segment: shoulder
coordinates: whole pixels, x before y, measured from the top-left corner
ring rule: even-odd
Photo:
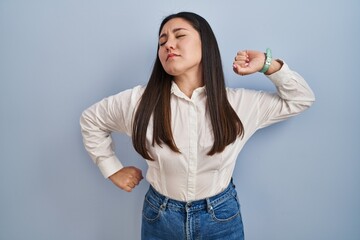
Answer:
[[[248,108],[257,102],[261,99],[264,93],[263,91],[249,89],[243,88],[228,88],[226,89],[227,93],[227,97],[229,102],[234,109],[247,108]]]
[[[256,95],[261,91],[254,90],[250,89],[240,88],[226,88],[227,98],[228,96],[229,100],[231,99],[239,99],[239,98],[251,96]]]
[[[113,96],[114,98],[129,99],[133,99],[140,98],[142,95],[144,91],[146,86],[140,85],[139,85],[132,88],[121,91]]]

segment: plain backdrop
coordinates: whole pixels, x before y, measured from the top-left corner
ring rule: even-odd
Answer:
[[[299,116],[259,131],[253,136],[239,156],[233,178],[240,197],[246,238],[250,240],[360,240],[360,147],[359,143],[360,33],[360,2],[356,0],[332,1],[318,0],[288,1],[284,0],[262,1],[184,1],[60,0],[0,0],[0,240],[34,239],[39,240],[135,240],[140,238],[141,212],[143,197],[149,185],[145,180],[131,193],[123,192],[104,179],[83,148],[79,124],[80,113],[92,104],[112,94],[147,82],[156,54],[158,25],[166,15],[184,10],[198,13],[209,21],[218,39],[228,86],[274,91],[274,87],[266,77],[259,73],[243,78],[232,73],[232,61],[237,51],[243,49],[264,50],[271,46],[274,56],[285,60],[291,68],[302,74],[315,92],[317,100],[311,108]],[[127,136],[115,134],[116,152],[125,165],[134,165],[146,172],[146,164],[132,148],[131,141]]]

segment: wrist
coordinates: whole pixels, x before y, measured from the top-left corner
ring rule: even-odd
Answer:
[[[259,72],[264,73],[266,73],[269,69],[272,62],[272,53],[270,48],[267,48],[266,51],[265,55],[265,59],[264,64],[262,68]]]
[[[283,64],[284,63],[280,60],[276,59],[277,60],[272,60],[270,65],[268,69],[264,74],[266,75],[270,75],[280,70]]]

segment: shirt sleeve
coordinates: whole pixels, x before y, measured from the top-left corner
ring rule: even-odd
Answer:
[[[315,95],[303,77],[296,72],[291,70],[285,62],[282,67],[283,68],[267,77],[275,84],[277,90],[277,94],[264,94],[262,99],[259,103],[259,114],[258,118],[259,124],[258,128],[262,128],[272,124],[286,119],[302,112],[309,108],[315,100]]]
[[[313,92],[304,79],[297,73],[291,70],[285,62],[283,62],[283,66],[279,71],[267,76],[274,84],[278,92],[273,93],[243,89],[230,90],[228,96],[230,96],[229,100],[245,126],[245,135],[247,130],[251,134],[258,129],[260,129],[298,114],[310,107],[315,100],[315,97]]]
[[[139,100],[144,89],[140,85],[134,88],[106,98],[86,109],[82,114],[80,120],[81,131],[85,148],[94,162],[99,168],[104,177],[107,178],[122,168],[123,166],[115,154],[111,134],[113,132],[125,133],[130,136],[132,131],[132,119]]]

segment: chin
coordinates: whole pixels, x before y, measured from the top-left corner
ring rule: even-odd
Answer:
[[[165,72],[170,75],[175,77],[181,75],[181,72],[177,70],[173,69],[165,69]]]

